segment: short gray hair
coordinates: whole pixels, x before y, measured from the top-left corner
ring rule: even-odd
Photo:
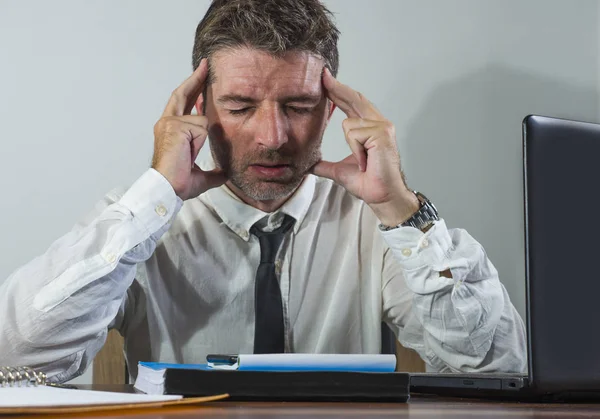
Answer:
[[[193,69],[197,68],[202,58],[209,58],[217,51],[228,48],[247,47],[261,50],[279,58],[289,51],[299,51],[311,53],[322,58],[333,75],[337,75],[339,64],[338,42],[339,32],[333,21],[333,14],[318,0],[213,0],[206,14],[197,27],[192,58]]]

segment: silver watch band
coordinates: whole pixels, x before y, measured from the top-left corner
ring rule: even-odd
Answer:
[[[410,218],[401,224],[396,226],[387,226],[380,224],[379,228],[383,231],[387,231],[401,227],[413,227],[422,230],[426,228],[439,219],[439,215],[437,209],[431,201],[421,193],[417,191],[413,191],[419,200],[421,206],[418,211],[413,214]]]

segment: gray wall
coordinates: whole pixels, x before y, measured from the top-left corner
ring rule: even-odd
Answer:
[[[451,227],[464,227],[485,246],[519,310],[524,314],[524,277],[521,150],[520,120],[529,112],[595,121],[600,120],[600,11],[596,0],[369,0],[328,0],[342,32],[340,80],[365,94],[396,124],[400,149],[409,184],[432,198]],[[194,28],[208,6],[208,0],[149,1],[119,0],[90,1],[66,0],[0,0],[0,101],[1,143],[0,188],[3,192],[0,251],[0,282],[19,266],[45,250],[53,240],[68,230],[106,191],[119,184],[128,185],[148,167],[152,150],[152,128],[171,92],[189,73]],[[343,116],[338,112],[325,137],[324,157],[338,160],[349,154],[340,126]],[[90,381],[89,373],[79,381]]]
[[[341,8],[342,0],[327,2],[337,11],[342,34],[340,79],[364,93],[396,124],[400,149],[409,185],[422,191],[434,201],[450,226],[465,228],[484,245],[519,311],[524,315],[524,263],[521,130],[520,120],[530,112],[599,122],[599,22],[597,1],[545,0],[442,0],[353,2],[353,6]],[[325,151],[340,158],[345,152],[334,124],[329,130]]]

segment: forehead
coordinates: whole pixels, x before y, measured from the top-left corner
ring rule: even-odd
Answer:
[[[316,95],[321,93],[321,80],[324,63],[323,59],[306,52],[288,52],[282,57],[275,57],[265,52],[248,48],[238,48],[219,51],[213,55],[211,62],[211,68],[213,72],[213,82],[212,89],[216,95],[229,94],[237,94],[256,97],[266,97],[270,96],[308,94]]]

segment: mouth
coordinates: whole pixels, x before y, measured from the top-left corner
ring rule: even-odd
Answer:
[[[261,163],[257,163],[249,166],[251,170],[261,175],[268,177],[280,177],[286,175],[291,169],[291,165],[287,164],[262,163]]]

